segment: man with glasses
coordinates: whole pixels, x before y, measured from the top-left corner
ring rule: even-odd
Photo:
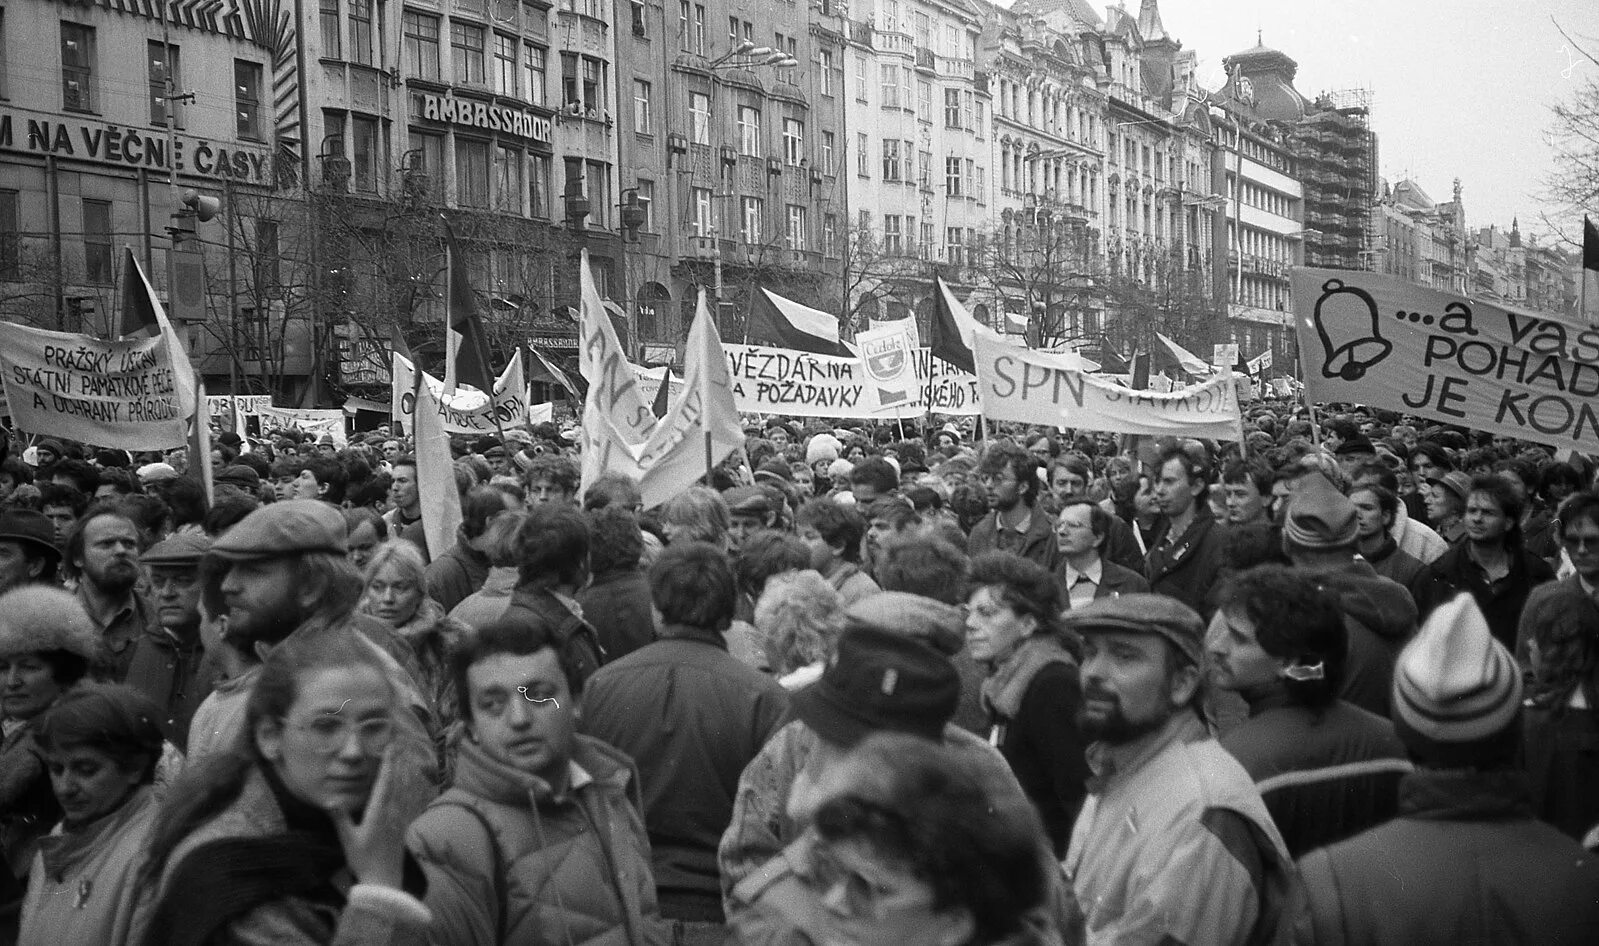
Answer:
[[[1521,613],[1516,640],[1516,656],[1523,666],[1529,665],[1531,657],[1529,643],[1536,639],[1549,640],[1548,630],[1557,623],[1568,625],[1574,621],[1581,630],[1576,636],[1591,641],[1599,640],[1599,493],[1575,493],[1561,506],[1555,526],[1575,573],[1557,582],[1545,583],[1532,590]]]
[[[156,621],[133,644],[125,683],[143,693],[165,711],[164,722],[178,744],[186,744],[190,721],[201,700],[210,690],[211,682],[202,671],[204,652],[200,631],[201,624],[199,566],[212,542],[202,533],[177,533],[149,548],[140,558],[149,575],[149,595],[154,605]]]
[[[975,524],[968,539],[968,553],[973,556],[994,549],[1013,552],[1054,572],[1059,564],[1059,551],[1051,518],[1037,507],[1042,487],[1039,471],[1042,465],[1033,455],[1011,443],[994,443],[984,454],[978,469],[979,481],[986,492],[991,511]]]

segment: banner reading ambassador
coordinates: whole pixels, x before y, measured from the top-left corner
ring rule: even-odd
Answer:
[[[1574,316],[1531,312],[1408,284],[1395,278],[1357,271],[1294,268],[1291,275],[1306,393],[1312,401],[1360,403],[1587,453],[1599,452],[1599,332]]]
[[[985,417],[992,419],[1058,427],[1065,426],[1107,432],[1229,440],[1241,440],[1241,413],[1233,380],[1229,374],[1173,394],[1161,394],[1125,388],[1065,366],[1065,360],[1048,353],[1015,347],[984,336],[975,336],[973,346]]]

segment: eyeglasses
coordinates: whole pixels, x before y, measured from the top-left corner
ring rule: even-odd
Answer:
[[[395,728],[393,720],[387,717],[369,719],[353,724],[336,715],[320,715],[310,720],[295,724],[293,728],[302,733],[313,751],[323,755],[334,755],[347,745],[352,730],[363,752],[369,755],[379,754],[394,740]]]

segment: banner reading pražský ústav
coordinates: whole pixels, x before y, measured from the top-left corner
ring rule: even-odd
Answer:
[[[1313,401],[1358,403],[1589,453],[1599,453],[1599,329],[1570,316],[1530,312],[1412,285],[1392,277],[1354,271],[1295,268],[1291,274],[1306,394]]]
[[[985,336],[974,336],[974,352],[985,417],[998,420],[1122,433],[1227,440],[1240,440],[1241,413],[1233,380],[1227,372],[1205,383],[1168,395],[1132,390],[1070,368],[1060,356],[1013,346]]]
[[[740,412],[800,416],[890,419],[923,416],[929,408],[919,403],[912,407],[883,406],[860,358],[820,355],[794,350],[726,343],[735,400]],[[930,359],[926,347],[915,350],[918,384],[926,386],[929,361],[933,371],[932,413],[975,415],[980,412],[976,379],[953,368],[940,359]]]
[[[0,365],[14,426],[27,432],[71,439],[94,445],[135,450],[169,449],[185,446],[187,425],[181,408],[173,365],[162,337],[108,341],[85,335],[55,332],[8,323],[0,334]]]

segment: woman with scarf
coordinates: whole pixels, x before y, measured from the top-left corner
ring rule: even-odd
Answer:
[[[1082,700],[1078,665],[1058,617],[1062,609],[1059,586],[1052,574],[1040,565],[1009,552],[993,551],[977,555],[970,564],[967,612],[967,638],[971,656],[989,669],[981,694],[992,725],[990,740],[1006,759],[1027,796],[1038,809],[1056,856],[1064,856],[1089,773],[1084,755],[1086,743],[1074,724]]]
[[[377,546],[364,570],[364,589],[360,610],[387,624],[414,654],[419,675],[418,685],[429,700],[435,713],[441,738],[446,738],[456,718],[456,700],[447,655],[466,625],[447,616],[443,608],[427,596],[425,575],[427,567],[418,548],[408,540],[392,539]]]
[[[59,698],[85,677],[98,652],[98,637],[85,610],[74,596],[61,589],[29,584],[0,596],[0,712],[3,716],[4,737],[0,747],[0,850],[5,859],[0,868],[0,943],[15,935],[18,912],[39,841],[62,816],[36,742],[36,723]]]
[[[236,743],[187,771],[170,791],[153,831],[141,881],[148,898],[134,924],[144,946],[233,946],[422,946],[432,917],[420,899],[424,884],[419,868],[404,854],[404,831],[415,812],[400,800],[415,796],[395,740],[405,706],[373,651],[349,631],[331,630],[280,644],[268,657],[249,696],[244,726]]]
[[[64,818],[55,831],[40,841],[22,911],[19,946],[60,946],[77,943],[122,946],[129,941],[137,894],[135,879],[157,811],[154,782],[164,743],[160,709],[140,692],[121,685],[85,685],[66,693],[34,725],[34,738]]]

